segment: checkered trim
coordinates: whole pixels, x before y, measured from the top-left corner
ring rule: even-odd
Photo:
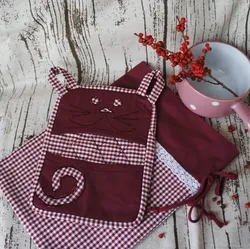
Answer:
[[[150,98],[154,99],[156,95],[156,91],[154,96],[144,94],[152,104],[152,113],[150,127],[149,129],[146,147],[145,157],[144,161],[142,165],[144,166],[142,182],[141,199],[140,207],[136,219],[132,222],[116,222],[103,220],[99,220],[90,218],[77,216],[69,214],[61,213],[54,212],[40,209],[34,206],[33,203],[34,194],[36,190],[38,182],[39,177],[42,169],[45,157],[47,151],[51,140],[51,133],[58,109],[60,101],[63,95],[59,94],[46,131],[43,145],[38,164],[37,170],[34,178],[34,182],[30,198],[30,202],[32,206],[33,210],[40,214],[50,217],[62,219],[69,221],[85,224],[93,226],[102,226],[116,228],[127,227],[131,227],[138,226],[141,222],[143,218],[145,213],[148,196],[153,164],[155,151],[155,142],[156,120],[156,111],[154,102],[150,101]],[[80,88],[87,89],[94,89],[101,90],[114,91],[132,94],[140,94],[139,90],[137,91],[129,89],[117,87],[109,86],[83,86]],[[154,71],[147,74],[142,81],[141,85],[150,84],[149,80],[153,78],[156,74],[156,82],[153,88],[158,87],[157,89],[164,89],[159,86],[163,83],[158,76],[160,75],[158,71]],[[53,77],[52,85],[58,86],[56,82]],[[112,151],[107,145],[108,152]],[[61,91],[58,87],[59,93]],[[138,88],[141,89],[141,86]],[[151,91],[154,92],[154,89]]]
[[[65,70],[59,67],[54,67],[49,71],[48,80],[52,85],[55,89],[56,88],[59,94],[59,95],[63,95],[67,93],[67,92],[66,88],[74,89],[79,87],[78,86],[76,82],[72,76],[71,74],[70,74]],[[66,80],[66,87],[64,86],[60,82],[56,76],[57,75],[61,73],[65,78]]]
[[[37,196],[45,203],[48,205],[53,206],[62,205],[70,203],[78,198],[81,194],[84,189],[84,178],[82,173],[78,170],[74,168],[70,167],[65,167],[57,170],[54,174],[52,178],[52,187],[54,192],[60,188],[60,181],[63,177],[67,176],[71,176],[72,177],[76,180],[77,184],[77,186],[75,190],[69,195],[68,196],[57,199],[51,197],[46,194],[39,183],[38,184],[36,191]]]
[[[158,159],[167,165],[176,176],[187,186],[188,186],[191,191],[193,195],[197,193],[200,187],[200,183],[190,174],[183,168],[181,166],[170,153],[169,153],[161,146],[159,142],[156,142],[156,151],[157,159]]]
[[[53,154],[60,155],[60,156],[73,159],[84,160],[95,163],[111,163],[131,165],[143,165],[146,149],[144,145],[135,143],[124,139],[118,138],[113,138],[104,136],[88,134],[70,134],[66,134],[60,135],[51,134],[50,139],[48,142],[48,151]]]
[[[153,78],[157,79],[156,80],[156,82],[153,87],[153,88],[148,96],[148,100],[153,104],[155,104],[165,85],[165,82],[160,71],[158,70],[154,71],[153,71],[145,76],[142,81],[137,91],[137,92],[139,95],[146,96],[149,86],[151,83]]]
[[[157,214],[151,212],[144,216],[142,223],[132,229],[124,228],[116,229],[112,228],[88,226],[72,222],[68,222],[50,217],[45,217],[33,211],[30,205],[26,205],[29,202],[31,191],[30,187],[33,182],[38,160],[45,135],[43,132],[42,134],[29,140],[29,142],[0,162],[0,189],[4,192],[5,196],[15,212],[17,216],[31,236],[38,249],[60,249],[64,248],[77,249],[105,249],[110,248],[131,249],[154,230],[166,219],[171,215],[174,210]],[[177,178],[165,164],[157,160],[154,164],[154,169],[150,188],[149,201],[150,207],[158,205],[169,205],[190,198],[191,194],[190,190]]]

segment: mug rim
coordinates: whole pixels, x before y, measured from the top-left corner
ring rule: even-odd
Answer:
[[[181,82],[177,84],[182,84],[184,80],[185,81],[186,81],[193,90],[200,95],[201,95],[211,100],[216,100],[222,102],[227,102],[240,100],[249,94],[250,90],[250,87],[247,91],[241,95],[235,98],[228,99],[224,99],[214,98],[206,95],[200,92],[190,83],[188,79],[185,79]],[[239,51],[243,56],[247,58],[247,59],[250,64],[250,60],[245,53],[244,53],[239,49],[232,45],[224,42],[213,40],[208,40],[210,41],[200,42],[199,42],[191,46],[190,49],[198,45],[208,43],[218,43],[229,46]]]

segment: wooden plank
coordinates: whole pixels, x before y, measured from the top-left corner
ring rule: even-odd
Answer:
[[[50,67],[56,65],[63,67],[70,71],[81,84],[110,84],[141,61],[146,61],[153,67],[161,68],[167,80],[173,70],[170,65],[158,58],[152,49],[140,47],[134,36],[134,32],[147,32],[166,42],[171,50],[179,49],[180,43],[180,38],[175,32],[175,15],[186,16],[189,22],[188,31],[192,43],[207,40],[220,40],[234,45],[250,56],[250,0],[217,0],[139,0],[128,1],[91,0],[81,1],[57,0],[53,1],[43,0],[30,1],[7,0],[1,1],[0,40],[0,132],[1,136],[0,151],[1,158],[7,155],[15,148],[24,143],[29,135],[38,134],[45,129],[56,96],[51,87],[47,82],[47,74]],[[188,208],[184,207],[180,209],[136,248],[151,248],[185,248],[189,249],[200,248],[249,248],[250,233],[249,212],[243,205],[250,200],[250,171],[245,170],[243,166],[250,160],[250,134],[245,132],[241,121],[235,114],[229,117],[205,120],[215,129],[237,146],[241,154],[227,169],[239,173],[239,179],[235,182],[228,182],[222,197],[227,206],[226,210],[219,209],[211,200],[213,193],[208,197],[207,205],[213,210],[217,210],[219,216],[229,221],[229,226],[219,229],[210,221],[204,220],[198,224],[192,224],[187,221]],[[0,248],[31,249],[35,248],[27,233],[16,217],[2,194],[0,192]],[[237,127],[237,131],[233,133],[228,133],[227,128],[231,123]],[[156,236],[161,232],[165,232],[165,238],[161,240]],[[235,201],[230,200],[233,194],[238,194],[239,199]]]

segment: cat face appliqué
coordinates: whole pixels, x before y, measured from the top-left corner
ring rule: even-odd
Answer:
[[[52,133],[61,134],[66,132],[79,133],[88,133],[118,137],[145,144],[150,123],[150,119],[151,107],[147,103],[144,98],[136,94],[128,94],[119,92],[91,89],[75,89],[70,91],[62,97],[53,128]],[[143,106],[139,103],[144,102]]]

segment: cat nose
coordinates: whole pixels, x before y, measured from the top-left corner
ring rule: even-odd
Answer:
[[[103,108],[104,109],[100,110],[100,112],[107,113],[112,113],[113,111],[109,108],[105,108],[107,107]]]

